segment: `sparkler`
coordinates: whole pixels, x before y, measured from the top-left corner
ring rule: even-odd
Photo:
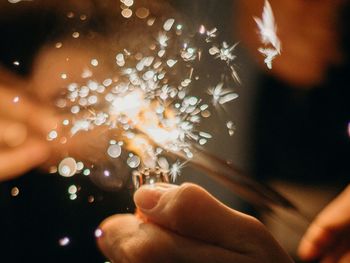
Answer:
[[[130,173],[132,169],[134,187],[138,188],[143,184],[153,184],[157,182],[175,182],[186,164],[191,165],[203,171],[208,175],[257,207],[271,211],[277,208],[283,208],[301,214],[295,205],[276,191],[245,176],[238,170],[219,158],[209,153],[202,148],[212,137],[211,133],[200,130],[199,126],[203,119],[210,117],[212,111],[238,98],[235,87],[240,81],[235,65],[236,58],[235,51],[237,44],[230,44],[226,42],[218,43],[217,37],[219,33],[216,28],[208,29],[202,24],[195,32],[186,31],[186,27],[172,17],[159,24],[159,20],[151,16],[151,11],[144,7],[133,10],[133,0],[121,0],[121,15],[128,20],[135,14],[139,19],[144,19],[148,27],[158,27],[152,41],[145,41],[143,49],[131,49],[128,45],[115,54],[115,63],[118,72],[117,76],[108,76],[99,81],[94,78],[94,69],[103,63],[96,58],[91,58],[91,68],[87,68],[80,74],[84,83],[69,83],[66,88],[66,93],[56,103],[59,108],[67,110],[70,115],[62,121],[63,127],[68,128],[72,137],[82,133],[102,128],[111,132],[112,136],[106,146],[105,155],[121,168],[123,173]],[[261,39],[264,46],[258,50],[265,56],[265,62],[270,69],[273,60],[281,51],[281,45],[276,33],[276,27],[271,7],[266,0],[262,19],[254,18],[259,27]],[[88,162],[77,161],[68,154],[52,172],[56,172],[65,177],[71,177],[78,173],[92,177],[97,162],[95,158]],[[57,130],[52,130],[46,138],[50,141],[60,141],[63,145],[67,139]],[[76,200],[80,189],[75,185],[70,185],[68,191],[70,200]],[[211,97],[207,101],[200,96],[190,95],[192,90],[199,88]],[[216,72],[200,72],[201,64],[215,64]],[[103,169],[98,176],[109,179],[116,172],[112,169]],[[234,135],[235,125],[231,120],[226,120],[225,125],[230,136]],[[119,189],[123,183],[119,181],[107,181],[107,188]],[[70,245],[70,237],[62,237],[59,241],[60,246]],[[70,36],[76,40],[83,35],[75,30]],[[11,195],[15,197],[19,194],[19,189],[15,186],[11,191]],[[69,82],[69,75],[61,71],[60,78]],[[56,42],[55,48],[62,48],[63,42]],[[20,97],[14,97],[12,103],[20,103]],[[103,231],[96,229],[95,236],[100,237]],[[31,0],[7,0],[12,3]],[[81,21],[87,20],[86,15],[80,15]],[[88,202],[94,202],[94,196],[89,196]],[[71,12],[67,16],[71,18],[75,15]],[[14,65],[19,66],[20,62],[15,60]]]
[[[230,46],[225,43],[216,51],[217,44],[213,42],[217,33],[216,29],[207,30],[203,26],[196,32],[196,36],[184,41],[180,37],[183,33],[184,28],[182,24],[176,24],[175,18],[166,19],[156,36],[146,50],[133,50],[124,49],[115,55],[115,62],[118,67],[119,74],[117,79],[107,78],[100,82],[94,80],[92,72],[82,74],[82,78],[86,80],[85,84],[70,83],[67,87],[66,97],[58,101],[57,106],[68,109],[73,116],[72,120],[65,120],[65,126],[70,126],[70,132],[73,136],[83,131],[88,131],[103,126],[117,131],[118,135],[111,141],[107,153],[110,158],[117,159],[126,152],[129,157],[126,162],[130,168],[145,167],[154,168],[160,164],[161,156],[164,152],[181,152],[188,158],[192,158],[191,145],[195,144],[204,145],[213,136],[207,132],[197,130],[202,119],[210,116],[209,103],[205,103],[200,97],[189,95],[190,90],[201,77],[196,65],[205,57],[224,62],[232,79],[230,80],[220,71],[220,82],[213,88],[208,89],[213,98],[213,104],[217,107],[236,99],[238,95],[233,91],[234,80],[238,80],[233,63],[236,56],[232,54],[236,45]],[[171,168],[171,176],[174,180],[180,173],[180,168],[184,165],[177,162]],[[66,170],[63,174],[67,174],[67,166],[72,172],[77,170],[65,159],[58,170],[62,174],[62,168]],[[195,45],[193,38],[200,38],[205,45],[200,47]],[[99,63],[97,59],[92,59],[91,64],[96,67]],[[154,21],[146,24],[154,26]],[[57,135],[54,130],[50,135]],[[163,161],[163,166],[168,166]]]
[[[71,82],[67,87],[66,96],[63,103],[61,98],[59,105],[69,109],[73,117],[70,121],[66,120],[66,126],[70,126],[70,132],[73,136],[81,132],[92,130],[99,127],[106,127],[114,132],[114,136],[110,141],[106,154],[116,162],[125,162],[125,166],[133,171],[133,181],[136,188],[145,183],[176,181],[184,165],[188,164],[202,170],[246,200],[260,208],[272,211],[276,207],[282,207],[295,212],[300,212],[294,204],[272,189],[242,175],[239,171],[222,160],[201,149],[212,137],[210,133],[199,129],[200,122],[211,115],[211,110],[233,101],[238,97],[233,88],[240,81],[234,65],[236,57],[234,53],[236,45],[230,45],[225,42],[221,44],[216,43],[217,29],[207,30],[203,25],[189,38],[184,37],[184,25],[177,23],[175,19],[171,18],[164,21],[155,37],[144,50],[133,50],[125,48],[115,56],[115,62],[118,67],[118,78],[107,78],[100,82],[93,80],[93,72],[83,72],[82,77],[86,81],[82,86]],[[190,95],[191,90],[200,82],[201,78],[212,83],[212,78],[219,81],[211,87],[201,89],[207,91],[211,98],[208,102],[197,96]],[[208,71],[204,75],[197,67],[204,59],[217,63],[223,62],[219,77],[208,76]],[[73,158],[66,158],[61,163],[58,170],[62,176],[72,176],[79,170]],[[233,121],[227,121],[226,125],[231,136],[234,131]],[[99,66],[99,61],[94,58],[90,63],[95,67]],[[112,172],[105,169],[102,176],[110,177]],[[154,20],[146,24],[156,27],[157,23]],[[176,161],[169,166],[170,159]]]

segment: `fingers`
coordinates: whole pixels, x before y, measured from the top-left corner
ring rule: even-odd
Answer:
[[[301,242],[299,248],[299,256],[305,260],[313,260],[319,258],[328,253],[328,251],[332,249],[343,236],[350,232],[350,187],[349,187],[340,195],[322,211],[308,229]]]
[[[21,145],[26,140],[27,136],[27,127],[24,125],[20,123],[13,122],[0,120],[0,148],[3,147],[15,147]]]
[[[331,231],[320,226],[316,223],[313,223],[308,229],[306,234],[303,238],[300,244],[298,252],[300,257],[304,260],[309,261],[313,260],[320,257],[322,253],[324,253],[328,245],[333,243],[335,236]]]
[[[26,124],[32,128],[46,136],[46,134],[56,126],[57,121],[52,112],[48,109],[41,105],[37,105],[29,99],[27,95],[13,89],[5,88],[0,85],[0,118],[18,122]]]
[[[50,155],[50,151],[47,143],[41,141],[41,140],[30,138],[25,141],[24,143],[17,147],[13,148],[8,148],[0,152],[0,181],[8,180],[22,174],[27,171],[36,167],[43,163]]]
[[[343,255],[341,259],[340,259],[338,263],[349,263],[350,261],[350,251],[347,252],[347,253]]]
[[[242,254],[265,254],[264,247],[269,247],[269,253],[276,255],[276,262],[286,262],[282,260],[288,258],[282,251],[278,245],[258,220],[228,208],[213,197],[203,189],[193,184],[185,184],[180,187],[162,184],[157,185],[141,187],[135,194],[134,198],[136,205],[144,217],[148,220],[180,235],[203,241],[213,245],[219,246]]]
[[[153,224],[149,224],[145,223],[133,215],[121,215],[109,218],[101,225],[102,237],[98,239],[99,246],[105,255],[115,263],[154,263],[158,262],[171,263],[187,263],[206,262],[210,263],[217,262],[227,262],[246,263],[251,262],[251,258],[221,248],[212,246],[198,241],[189,239],[173,233]]]
[[[291,263],[290,259],[280,248],[257,220],[230,209],[222,204],[200,187],[190,184],[179,186],[163,184],[142,187],[135,193],[134,200],[143,218],[131,215],[115,216],[108,219],[101,225],[102,235],[98,242],[101,249],[114,263],[122,262],[133,263],[141,262],[145,263],[164,262],[219,263],[233,262],[238,263],[266,262]]]

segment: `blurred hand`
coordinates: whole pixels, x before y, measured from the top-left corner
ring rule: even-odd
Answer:
[[[49,131],[54,127],[55,123],[50,113],[47,109],[31,100],[22,90],[17,90],[15,86],[9,86],[5,85],[0,85],[0,181],[11,179],[24,173],[42,164],[49,156],[50,152],[46,137]]]
[[[158,262],[175,263],[191,262],[226,263],[230,262],[239,263],[269,262],[280,263],[288,263],[292,262],[260,222],[256,219],[233,210],[225,206],[200,187],[190,184],[179,186],[161,184],[154,186],[143,186],[135,193],[134,200],[141,216],[129,215],[116,215],[104,221],[101,226],[102,235],[97,242],[104,254],[114,262],[143,263],[153,263]]]
[[[273,63],[273,68],[268,72],[283,80],[299,87],[305,86],[309,87],[321,83],[326,76],[326,72],[330,65],[339,64],[342,58],[342,54],[340,46],[340,29],[339,25],[340,11],[346,1],[342,0],[323,1],[283,0],[268,0],[271,4],[275,17],[277,25],[277,32],[282,44],[282,52],[280,56],[277,56]],[[247,1],[241,0],[235,8],[236,14],[234,17],[236,26],[235,31],[240,39],[266,70],[266,65],[263,64],[263,57],[257,50],[261,45],[257,26],[252,16],[261,17],[263,8],[264,0],[253,0]]]
[[[299,249],[299,254],[302,259],[307,260],[311,260],[320,259],[322,263],[350,263],[350,186],[320,213],[311,225],[302,240]]]

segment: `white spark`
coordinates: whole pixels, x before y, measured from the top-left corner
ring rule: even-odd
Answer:
[[[103,233],[101,229],[97,228],[99,229],[96,229],[94,234],[96,238],[98,238],[102,237]]]
[[[167,41],[169,40],[168,36],[164,33],[159,33],[158,40],[159,45],[164,48],[165,47],[167,47],[168,46]]]
[[[255,17],[254,19],[256,22],[259,28],[262,43],[266,45],[271,44],[280,54],[280,41],[277,35],[277,27],[275,23],[275,20],[273,12],[270,3],[266,0],[265,3],[263,12],[262,17],[262,19]]]
[[[265,56],[264,62],[270,70],[271,68],[272,70],[272,62],[279,53],[278,52],[276,49],[268,48],[260,48],[257,50]]]
[[[61,176],[66,177],[70,177],[74,176],[77,170],[77,164],[75,160],[73,158],[69,157],[62,160],[58,167],[58,171]]]
[[[167,20],[166,20],[165,24],[164,22],[163,29],[166,31],[170,31],[175,21],[176,20],[172,18]]]
[[[213,46],[208,51],[195,45],[196,43],[189,38],[183,42],[173,38],[183,26],[175,25],[175,19],[168,19],[162,24],[158,34],[149,47],[149,53],[145,54],[142,50],[130,50],[123,49],[115,54],[115,62],[117,66],[118,77],[108,75],[103,77],[102,82],[92,79],[93,74],[91,70],[100,64],[95,57],[90,59],[91,69],[86,68],[81,76],[86,81],[68,84],[64,100],[60,104],[64,108],[70,110],[72,118],[64,121],[64,125],[69,126],[72,136],[81,131],[89,131],[101,126],[116,131],[105,148],[107,157],[119,162],[124,161],[127,168],[135,169],[142,167],[152,168],[159,166],[168,171],[174,182],[180,174],[184,164],[177,161],[171,167],[166,159],[162,156],[163,152],[180,152],[189,159],[193,158],[192,144],[204,145],[213,137],[210,133],[200,131],[199,126],[202,119],[210,116],[210,108],[201,98],[189,94],[198,79],[203,77],[197,70],[196,65],[200,60],[204,52],[209,52],[211,60],[232,71],[232,78],[239,79],[232,63],[236,57],[234,51],[237,44],[231,45],[225,42],[220,45],[214,44],[203,44]],[[229,85],[230,74],[226,70],[222,74],[222,81],[208,91],[213,98],[213,105],[222,105],[235,99],[239,96],[231,89],[223,88]],[[73,159],[73,163],[62,162],[58,170],[61,175],[68,177],[73,176],[77,171],[86,176],[93,172],[86,168],[94,168],[83,164],[79,166]],[[217,29],[207,30],[203,25],[197,33],[201,39],[211,43],[217,35]],[[102,170],[102,176],[107,178],[112,176],[111,170]],[[75,200],[78,195],[71,190],[70,200]]]
[[[206,33],[207,37],[206,38],[206,42],[211,42],[213,39],[217,37],[217,30],[218,32],[217,28],[213,28],[213,29],[207,31]]]
[[[13,98],[13,103],[18,103],[19,101],[19,96],[17,96]]]
[[[254,19],[258,26],[260,35],[261,41],[265,46],[271,46],[274,48],[259,48],[259,52],[260,52],[266,57],[265,62],[270,70],[272,67],[272,61],[277,55],[281,53],[281,45],[280,40],[277,35],[277,27],[275,21],[274,15],[270,3],[266,0],[265,3],[261,19],[256,17]]]
[[[215,58],[219,58],[224,61],[229,62],[233,61],[236,57],[233,53],[233,51],[236,47],[239,44],[237,43],[233,44],[235,45],[229,46],[227,42],[223,42],[221,48],[214,47],[211,49],[210,50],[212,55],[215,55]]]
[[[175,163],[171,165],[169,172],[169,174],[171,177],[172,182],[175,182],[177,179],[179,175],[180,177],[182,169],[185,165],[185,163],[181,163],[180,161],[176,161]]]
[[[69,245],[70,241],[71,240],[67,237],[63,237],[65,238],[61,238],[59,241],[59,245],[61,246],[65,246]]]
[[[14,4],[21,2],[28,1],[33,1],[31,0],[8,0],[9,3]]]
[[[223,87],[224,83],[222,82],[221,82],[215,86],[215,87],[208,90],[208,94],[212,96],[213,97],[212,101],[214,106],[218,105],[219,104],[221,105],[231,101],[237,98],[238,98],[238,94],[234,93],[232,90],[228,89],[223,89]]]
[[[118,144],[113,145],[109,146],[108,150],[107,151],[108,155],[112,158],[118,158],[121,154],[122,149],[121,148]]]

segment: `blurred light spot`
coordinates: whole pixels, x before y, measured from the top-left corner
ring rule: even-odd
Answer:
[[[100,238],[101,237],[103,233],[101,229],[96,229],[94,235],[95,233],[95,237],[97,238]]]
[[[62,160],[58,167],[58,171],[61,176],[66,177],[70,177],[74,176],[77,170],[77,164],[75,160],[73,158],[69,157]]]
[[[71,185],[70,187],[69,185],[68,192],[68,193],[72,195],[77,193],[78,190],[76,186],[75,185]]]
[[[121,154],[121,148],[118,144],[114,144],[110,146],[109,147],[107,151],[108,155],[112,158],[118,158]]]
[[[91,61],[91,65],[97,67],[99,64],[98,60],[96,59],[92,59]]]
[[[11,190],[11,196],[15,197],[18,196],[20,191],[19,192],[19,188],[15,187],[14,186]]]
[[[140,19],[144,19],[148,17],[149,15],[149,9],[142,7],[140,9],[139,7],[136,11],[136,16],[140,18]]]
[[[77,39],[78,37],[79,39],[80,33],[78,32],[74,32],[72,35],[72,37]]]
[[[132,15],[132,10],[128,8],[123,10],[122,11],[121,13],[124,18],[130,18]]]
[[[70,241],[71,240],[67,237],[64,237],[59,240],[59,245],[61,246],[65,246],[69,245]]]
[[[62,47],[64,45],[60,42],[57,42],[55,45],[56,48],[58,49]]]

